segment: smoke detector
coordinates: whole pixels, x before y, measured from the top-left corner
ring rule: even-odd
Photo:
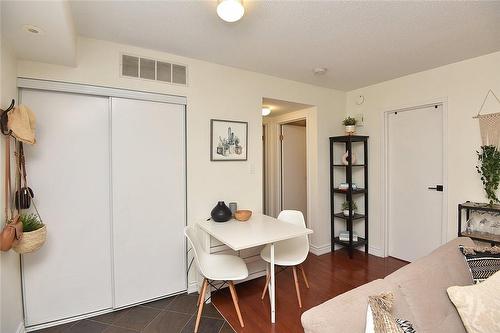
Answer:
[[[321,67],[316,67],[318,68],[314,68],[313,71],[314,75],[323,75],[327,72],[327,68]]]

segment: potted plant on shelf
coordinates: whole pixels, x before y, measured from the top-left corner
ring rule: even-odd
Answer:
[[[477,171],[480,175],[490,206],[493,206],[494,203],[500,202],[499,198],[497,197],[496,192],[498,189],[500,181],[500,152],[495,146],[491,145],[481,146],[481,152],[477,151],[478,157],[480,164],[479,166],[476,166]]]
[[[342,209],[344,216],[349,216],[349,203],[350,202],[346,201],[342,204]],[[356,202],[353,201],[352,203],[352,207],[353,213],[357,211],[358,208]]]
[[[356,124],[357,122],[355,118],[349,116],[343,120],[343,124],[345,127],[345,131],[347,135],[353,135],[355,132],[356,128]]]
[[[23,236],[19,243],[13,246],[13,249],[17,252],[23,254],[32,252],[37,250],[45,243],[46,237],[46,227],[41,220],[36,214],[28,214],[24,213],[20,215],[20,219],[23,225]]]

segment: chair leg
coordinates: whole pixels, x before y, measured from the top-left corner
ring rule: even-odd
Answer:
[[[270,279],[270,275],[269,272],[266,272],[266,279],[264,288],[262,294],[261,299],[263,300],[267,291]]]
[[[299,265],[299,269],[301,270],[303,278],[307,288],[309,289],[309,284],[307,279],[306,274],[302,265]]]
[[[234,286],[233,281],[229,281],[229,286],[232,298],[237,314],[240,324],[243,329],[244,325],[238,302],[238,297]]]
[[[236,299],[236,301],[239,305],[239,298],[236,292],[235,291],[234,295]]]
[[[204,301],[204,296],[207,288],[208,282],[209,281],[205,278],[203,282],[199,299],[199,304],[196,322],[195,326],[194,333],[198,332],[199,325],[203,308],[205,302]]]
[[[295,284],[296,291],[299,305],[300,308],[302,308],[302,305],[300,293],[300,288],[298,283],[297,270],[296,266],[293,266],[293,272]]]
[[[199,296],[198,298],[197,305],[199,305],[203,294],[202,291],[206,278],[204,278],[201,285],[199,292]]]

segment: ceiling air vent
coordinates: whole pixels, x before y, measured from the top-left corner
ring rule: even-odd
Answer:
[[[122,76],[153,80],[170,83],[181,85],[187,85],[187,67],[183,65],[141,57],[123,54],[121,58],[121,72]]]

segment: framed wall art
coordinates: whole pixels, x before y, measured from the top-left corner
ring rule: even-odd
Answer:
[[[248,122],[247,122],[213,119],[211,121],[211,144],[210,151],[211,161],[246,161],[248,157]]]

